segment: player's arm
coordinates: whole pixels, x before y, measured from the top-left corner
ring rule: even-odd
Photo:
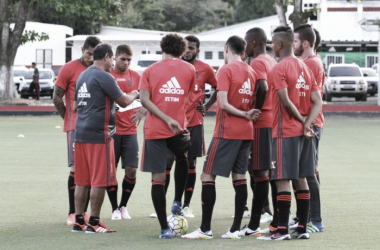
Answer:
[[[54,89],[53,98],[53,103],[57,110],[57,111],[62,118],[64,118],[66,110],[66,109],[65,105],[63,101],[63,97],[65,93],[65,90],[64,90],[56,85],[55,85]]]
[[[255,102],[253,107],[256,109],[261,110],[265,102],[267,96],[268,88],[267,81],[263,79],[259,79],[256,83],[256,91],[255,89],[256,95]]]
[[[133,90],[130,94],[123,93],[123,94],[115,99],[114,100],[118,105],[124,108],[131,104],[139,95],[139,92],[137,90]]]
[[[287,88],[282,88],[284,89],[278,89],[277,91],[280,101],[284,107],[288,114],[303,124],[304,124],[305,118],[300,114],[298,110],[289,98]]]
[[[170,117],[160,110],[151,100],[151,94],[149,90],[144,89],[140,89],[140,99],[143,106],[151,113],[166,123],[170,129],[174,134],[176,134],[182,131],[184,131],[183,130],[179,123],[175,120]]]
[[[315,136],[313,134],[312,126],[320,111],[322,107],[322,102],[321,95],[319,90],[311,92],[310,98],[311,102],[311,106],[310,108],[309,115],[306,119],[304,125],[304,135],[307,137],[311,137]]]
[[[218,96],[219,94],[219,104],[221,109],[231,115],[244,118],[248,120],[252,120],[255,118],[257,118],[260,112],[259,110],[253,109],[247,112],[247,111],[240,110],[236,108],[232,105],[228,103],[228,100],[227,95],[228,95],[227,91],[219,91]]]
[[[205,111],[209,111],[208,110],[217,100],[217,92],[215,87],[211,87],[215,90],[214,91],[210,98],[204,106]]]
[[[73,111],[76,112],[77,112],[77,110],[78,106],[77,101],[74,100],[73,105]]]

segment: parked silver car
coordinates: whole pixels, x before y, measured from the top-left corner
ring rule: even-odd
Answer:
[[[52,99],[53,95],[54,86],[56,79],[56,77],[53,70],[51,69],[47,69],[43,68],[45,69],[39,69],[39,78],[40,96],[50,96]],[[21,98],[30,98],[28,97],[32,95],[31,94],[29,90],[30,84],[33,80],[34,69],[28,70],[25,74],[24,78],[25,80],[21,88],[21,90],[20,94]]]
[[[375,70],[374,70],[371,68],[360,68],[361,72],[362,70],[363,75],[366,80],[368,85],[367,89],[367,93],[373,96],[378,93],[378,84],[379,78],[378,74],[376,74]]]

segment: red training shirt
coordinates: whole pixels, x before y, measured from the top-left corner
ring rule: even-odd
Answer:
[[[64,90],[65,90],[65,98],[66,110],[64,118],[64,123],[63,132],[67,132],[71,130],[75,130],[75,125],[77,113],[73,111],[73,105],[74,101],[75,91],[76,82],[80,74],[88,68],[82,64],[78,58],[78,60],[74,60],[67,63],[60,69],[57,80],[55,84],[57,86]]]
[[[204,98],[205,94],[205,84],[208,83],[213,87],[217,87],[217,82],[216,77],[214,71],[211,66],[201,61],[196,60],[193,65],[195,67],[196,73],[195,85],[193,89],[189,93],[188,99],[186,107],[186,116],[188,124],[187,126],[190,127],[199,125],[203,123],[203,115],[199,112],[194,108],[200,104],[196,101],[200,101],[203,103]]]
[[[301,60],[293,56],[288,56],[280,61],[273,69],[270,75],[269,80],[271,83],[273,91],[273,123],[272,138],[282,138],[302,136],[303,134],[303,125],[294,118],[289,115],[280,101],[276,90],[287,88],[289,99],[303,116],[308,116],[311,104],[310,97],[311,92],[319,90],[312,72],[310,70]]]
[[[118,74],[115,70],[111,70],[111,74],[115,79],[117,83],[121,90],[125,93],[130,93],[134,90],[138,90],[139,83],[140,79],[140,75],[136,72],[132,70],[128,69],[123,75]],[[132,119],[131,116],[135,114],[135,109],[134,109],[123,112],[116,112],[116,130],[115,134],[120,135],[130,135],[137,134],[137,127],[136,123],[132,123]]]
[[[145,70],[140,80],[139,90],[143,89],[149,91],[151,95],[151,101],[163,112],[179,123],[183,129],[186,129],[185,105],[189,91],[194,88],[196,72],[194,66],[178,58],[167,58],[159,62],[153,64]],[[145,139],[160,139],[169,138],[175,136],[166,123],[148,111],[144,126],[144,135]]]
[[[257,75],[257,80],[261,79],[267,81],[268,86],[268,90],[266,99],[262,108],[261,113],[258,120],[252,124],[254,128],[271,128],[273,123],[272,118],[272,95],[273,95],[271,86],[268,80],[268,76],[273,68],[277,63],[274,58],[266,54],[262,54],[253,59],[250,65],[253,68]]]
[[[228,94],[228,103],[239,110],[248,111],[252,108],[255,97],[255,87],[257,79],[257,76],[254,70],[244,62],[240,61],[234,61],[223,66],[218,73],[217,78],[218,83],[217,86],[217,91],[226,91]],[[253,136],[253,127],[252,122],[242,117],[238,117],[221,110],[218,96],[216,124],[213,137],[227,139],[248,140],[252,140]]]
[[[323,91],[325,76],[325,74],[322,61],[320,57],[316,55],[314,55],[304,60],[304,62],[309,68],[312,71],[321,94],[321,98],[323,95]],[[324,119],[322,110],[321,110],[315,121],[315,126],[321,128],[325,127],[324,126]]]

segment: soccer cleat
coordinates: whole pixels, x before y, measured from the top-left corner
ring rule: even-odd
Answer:
[[[172,233],[170,229],[170,228],[162,230],[161,231],[161,235],[158,237],[161,239],[172,239]]]
[[[212,239],[213,237],[212,231],[211,230],[206,232],[203,232],[200,228],[195,231],[191,233],[187,234],[181,236],[181,238],[186,239]]]
[[[131,219],[131,216],[130,216],[126,207],[122,206],[120,209],[121,217],[123,219]]]
[[[269,213],[266,213],[262,214],[260,219],[260,223],[268,223],[272,222],[273,218],[274,217],[269,214]]]
[[[276,233],[271,236],[271,240],[291,240],[291,238],[290,234],[284,234],[284,235],[277,232],[278,233]]]
[[[234,240],[241,239],[240,234],[240,232],[238,231],[232,232],[231,233],[229,229],[227,232],[227,233],[224,234],[220,237],[223,239],[232,239]]]
[[[291,216],[290,216],[288,224],[290,226],[297,224],[299,220],[296,214],[295,214]]]
[[[309,233],[305,232],[307,233],[300,233],[296,230],[297,231],[293,231],[291,234],[291,238],[294,239],[308,239],[310,238]]]
[[[255,229],[257,230],[251,230],[247,225],[243,225],[245,226],[240,230],[240,236],[261,236],[260,229],[260,228]]]
[[[120,210],[117,208],[113,211],[113,213],[111,219],[112,220],[120,220],[122,219]]]
[[[69,226],[73,226],[75,223],[75,213],[72,213],[68,215],[67,220],[67,225]]]
[[[173,206],[172,204],[171,212],[176,215],[183,215],[181,207],[182,205],[180,201],[173,201]]]
[[[188,207],[184,207],[182,210],[183,214],[184,217],[189,218],[193,218],[195,217],[193,213],[192,214],[192,210]]]
[[[273,227],[274,226],[269,225],[269,227],[259,231],[261,232],[259,233],[266,234],[272,234],[276,232],[277,228]]]
[[[88,224],[90,219],[90,214],[86,212],[85,211],[83,215],[84,217],[85,223]]]
[[[295,224],[291,226],[289,226],[289,230],[296,230],[298,227],[298,223]]]
[[[99,220],[99,224],[97,226],[93,226],[89,224],[87,226],[85,233],[112,233],[116,232],[115,230],[111,229],[110,229],[106,226],[100,221]]]
[[[323,222],[309,222],[307,225],[307,232],[310,233],[315,233],[322,232],[324,231],[324,227],[322,223]]]
[[[150,213],[150,218],[157,218],[157,214],[156,213],[152,213],[151,215]]]
[[[87,227],[86,224],[80,224],[76,222],[75,222],[73,226],[73,229],[70,231],[75,232],[81,232],[85,231]]]

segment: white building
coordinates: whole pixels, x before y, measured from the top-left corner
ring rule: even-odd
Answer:
[[[34,30],[36,32],[41,34],[43,32],[49,35],[49,39],[45,41],[28,42],[18,48],[17,53],[15,59],[14,65],[19,66],[30,66],[32,62],[36,62],[38,68],[51,68],[55,66],[61,66],[66,63],[67,60],[71,60],[71,53],[70,48],[66,49],[67,48],[66,43],[67,43],[66,38],[73,36],[73,29],[67,26],[41,23],[35,22],[27,22],[24,30],[30,31]]]

